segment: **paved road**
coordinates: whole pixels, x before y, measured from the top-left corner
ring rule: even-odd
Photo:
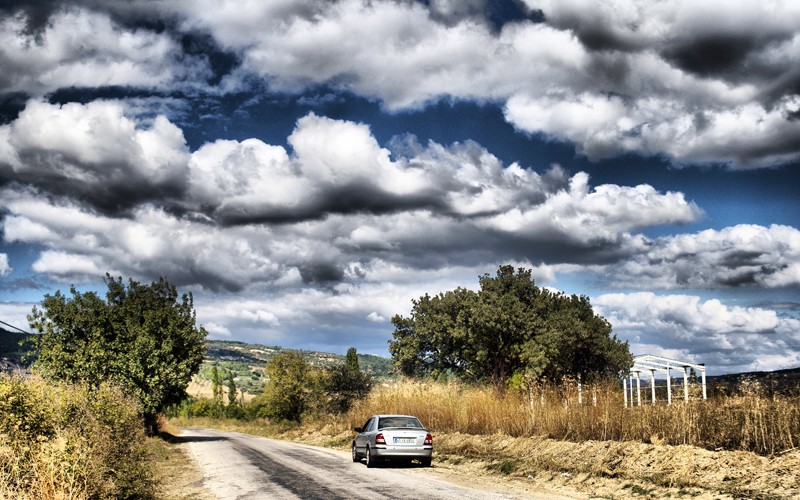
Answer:
[[[205,483],[220,500],[292,499],[315,500],[393,499],[424,500],[434,499],[451,500],[510,500],[518,497],[465,488],[431,478],[427,472],[414,466],[384,466],[370,470],[362,463],[352,463],[349,453],[235,433],[203,429],[185,429],[181,439],[188,443],[204,473]]]

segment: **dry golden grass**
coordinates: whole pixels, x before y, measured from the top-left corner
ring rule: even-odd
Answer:
[[[800,442],[800,396],[767,396],[756,387],[750,387],[747,392],[733,396],[718,396],[706,401],[675,401],[671,406],[661,402],[625,409],[621,389],[614,383],[583,387],[580,404],[577,385],[569,382],[561,385],[540,385],[523,392],[502,390],[492,387],[471,387],[458,384],[431,384],[406,381],[392,385],[379,387],[351,410],[347,417],[347,427],[361,426],[370,415],[380,413],[416,414],[431,431],[480,435],[503,434],[514,437],[541,436],[577,442],[588,441],[639,441],[644,443],[677,445],[686,444],[713,450],[718,449],[750,451],[767,455],[794,449]]]
[[[800,439],[800,398],[793,396],[773,396],[752,385],[736,395],[719,395],[707,401],[676,402],[670,406],[663,403],[625,409],[619,385],[584,386],[579,404],[576,384],[538,386],[524,392],[462,385],[406,381],[378,387],[364,400],[357,403],[348,414],[307,416],[300,424],[276,423],[262,419],[250,422],[198,418],[170,420],[174,425],[208,427],[349,450],[354,434],[351,428],[361,426],[372,414],[395,413],[416,415],[434,433],[434,463],[437,467],[463,469],[468,475],[501,474],[537,484],[569,486],[599,496],[598,484],[605,483],[604,498],[630,497],[630,481],[638,481],[650,488],[660,488],[661,496],[699,495],[703,498],[800,498],[800,450],[793,450]]]
[[[150,498],[154,489],[153,475],[149,465],[151,458],[147,446],[138,406],[115,387],[106,385],[92,389],[84,385],[52,384],[35,377],[26,379],[0,375],[0,500],[61,500]]]

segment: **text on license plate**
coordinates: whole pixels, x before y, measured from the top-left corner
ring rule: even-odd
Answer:
[[[415,443],[415,439],[413,438],[394,438],[394,442],[397,444],[413,444]]]

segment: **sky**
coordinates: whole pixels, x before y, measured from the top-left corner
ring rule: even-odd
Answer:
[[[505,264],[531,269],[538,286],[587,297],[634,354],[653,354],[706,364],[709,375],[800,367],[800,3],[787,1],[469,0],[82,1],[10,0],[0,8],[0,320],[27,329],[26,314],[48,294],[70,290],[105,292],[105,273],[148,283],[164,276],[182,292],[192,292],[198,319],[212,338],[342,353],[353,345],[359,352],[387,356],[393,315],[409,315],[413,299],[462,287],[478,289],[478,278]]]

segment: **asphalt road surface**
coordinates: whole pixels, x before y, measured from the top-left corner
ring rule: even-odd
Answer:
[[[370,470],[362,463],[352,463],[349,453],[236,433],[204,429],[184,429],[182,440],[187,442],[204,474],[204,483],[220,500],[293,499],[314,500],[397,499],[420,500],[438,499],[447,500],[506,500],[519,498],[508,494],[501,494],[467,488],[432,478],[430,472],[418,466],[383,465]]]

